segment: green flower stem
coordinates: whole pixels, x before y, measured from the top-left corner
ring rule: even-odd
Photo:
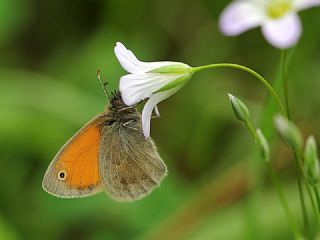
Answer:
[[[292,213],[288,205],[288,203],[285,196],[280,183],[274,171],[270,162],[271,161],[266,161],[268,172],[274,186],[277,191],[282,207],[286,215],[288,222],[295,237],[295,239],[301,239],[301,234],[297,226]],[[253,138],[258,145],[259,141],[255,128],[249,119],[246,119],[244,122],[250,134]]]
[[[310,232],[310,228],[309,223],[307,211],[305,200],[303,192],[302,179],[300,173],[299,168],[297,164],[295,164],[296,166],[297,181],[299,194],[300,201],[303,219],[304,225],[305,228],[308,233]],[[295,160],[296,162],[298,161],[296,160]]]
[[[273,183],[273,184],[277,191],[282,207],[284,210],[290,226],[293,233],[294,233],[295,239],[301,239],[301,235],[299,230],[294,220],[294,218],[292,212],[291,212],[286,199],[283,191],[276,174],[274,171],[270,162],[265,163],[267,164],[268,173]]]
[[[288,81],[286,65],[287,59],[287,51],[282,49],[281,54],[281,61],[280,59],[281,65],[280,64],[281,72],[281,76],[283,87],[283,92],[285,101],[286,111],[286,116],[290,121],[291,119],[291,114],[288,94],[289,96],[288,85]],[[308,218],[307,209],[305,203],[305,197],[303,193],[303,189],[301,179],[306,177],[299,174],[304,171],[303,170],[303,164],[299,164],[300,160],[296,157],[300,154],[295,154],[295,160],[298,176],[298,184],[299,196],[302,210],[304,225],[307,228],[309,228]],[[295,151],[294,148],[293,151]],[[307,181],[306,184],[308,184]]]
[[[314,184],[313,189],[315,193],[317,203],[318,207],[318,210],[320,214],[320,196],[319,191],[316,185],[315,186]]]
[[[214,68],[225,67],[233,68],[242,70],[247,72],[256,77],[268,90],[274,97],[276,100],[282,113],[286,116],[287,116],[287,113],[280,99],[280,98],[276,92],[268,82],[268,81],[259,74],[253,70],[249,68],[238,64],[226,63],[220,63],[216,64],[212,64],[196,67],[191,68],[191,72],[194,73],[202,70]]]
[[[304,170],[303,163],[300,151],[294,150],[295,160],[296,158],[296,164],[298,165],[300,172],[300,176],[297,176],[303,178],[307,191],[308,195],[310,199],[313,210],[314,211],[316,220],[319,227],[320,227],[320,214],[316,206],[316,204],[311,191],[311,188],[308,182],[306,174]]]
[[[250,134],[253,138],[256,143],[258,143],[259,142],[257,134],[255,129],[253,125],[249,120],[245,120],[244,122],[247,128],[248,129]]]
[[[300,202],[302,210],[304,226],[306,227],[306,231],[308,232],[310,231],[308,218],[307,209],[305,201],[305,197],[303,191],[302,179],[304,179],[304,181],[306,184],[306,185],[308,189],[308,184],[303,168],[302,159],[298,159],[299,153],[296,152],[294,155],[295,162],[297,174],[297,179],[298,187]],[[312,197],[309,193],[309,197],[311,197],[311,202],[312,200],[313,202]],[[293,149],[291,150],[295,152],[296,151]],[[298,163],[301,162],[301,164]]]
[[[281,55],[281,66],[282,70],[283,87],[285,102],[286,110],[288,119],[290,120],[291,119],[291,115],[289,103],[288,90],[288,81],[286,69],[286,63],[287,55],[286,50],[282,50]]]

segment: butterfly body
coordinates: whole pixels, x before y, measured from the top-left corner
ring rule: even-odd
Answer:
[[[133,201],[142,198],[151,192],[161,181],[166,174],[166,167],[160,157],[152,140],[144,138],[141,125],[141,116],[135,107],[128,107],[123,103],[120,92],[115,92],[110,99],[110,103],[105,112],[100,114],[90,121],[73,136],[58,152],[46,171],[43,182],[43,186],[44,190],[53,195],[64,198],[83,197],[92,195],[103,190],[112,198],[118,201]]]

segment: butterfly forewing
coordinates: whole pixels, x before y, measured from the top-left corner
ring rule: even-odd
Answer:
[[[45,191],[53,195],[64,198],[81,197],[92,195],[102,190],[101,180],[99,172],[99,160],[98,162],[100,139],[101,141],[101,132],[103,125],[107,118],[107,113],[105,112],[97,116],[90,121],[73,136],[58,152],[49,166],[45,174],[42,185]]]
[[[116,123],[110,126],[105,126],[102,131],[99,160],[100,172],[104,188],[113,199],[120,201],[132,201],[140,199],[150,193],[160,182],[166,174],[166,167],[160,157],[152,140],[145,138],[141,130],[141,126],[138,124],[123,125],[119,123]]]

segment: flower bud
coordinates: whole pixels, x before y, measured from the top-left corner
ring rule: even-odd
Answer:
[[[246,105],[240,100],[231,94],[228,94],[229,99],[233,110],[237,119],[241,121],[247,121],[249,118],[250,114],[248,109]]]
[[[270,150],[268,142],[264,135],[260,129],[258,129],[256,130],[258,141],[258,143],[260,147],[261,153],[262,156],[265,161],[268,162],[270,161]]]
[[[320,169],[318,155],[317,150],[317,146],[315,140],[313,136],[309,136],[307,140],[304,153],[305,167],[306,174],[311,185],[312,184],[316,184],[319,182],[320,178]]]
[[[280,115],[277,115],[274,120],[276,129],[284,141],[296,150],[300,150],[302,147],[303,140],[302,139],[302,135],[301,133],[294,123],[290,121],[286,118]]]

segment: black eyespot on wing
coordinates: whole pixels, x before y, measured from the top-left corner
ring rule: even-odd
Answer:
[[[61,180],[65,180],[66,178],[66,172],[63,170],[62,170],[58,172],[58,179]]]

